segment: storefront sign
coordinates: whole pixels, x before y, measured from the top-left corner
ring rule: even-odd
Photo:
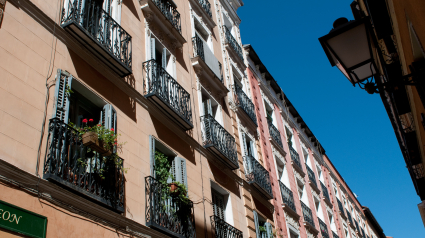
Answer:
[[[37,214],[15,206],[0,200],[0,227],[5,229],[19,233],[30,237],[39,238],[45,238],[46,236],[47,218],[43,216]]]

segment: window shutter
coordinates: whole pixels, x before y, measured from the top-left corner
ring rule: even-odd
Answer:
[[[150,50],[151,52],[150,59],[156,59],[155,51],[155,47],[156,39],[154,38],[150,38],[151,42],[149,43],[151,43],[150,46],[151,46]]]
[[[247,151],[246,141],[245,134],[244,132],[241,132],[242,146],[243,144],[244,151],[244,155],[247,155],[248,154]]]
[[[250,155],[254,158],[256,158],[254,150],[254,142],[253,141],[249,141],[250,153]]]
[[[162,66],[166,71],[167,67],[167,50],[164,46],[162,54],[162,60],[161,64],[162,62]]]
[[[212,198],[214,215],[218,217],[223,220],[225,220],[225,215],[224,217],[225,212],[224,205],[224,196],[213,190],[212,193]]]
[[[183,184],[188,188],[187,182],[186,165],[186,161],[184,158],[176,157],[175,157],[172,163],[172,167],[171,170],[173,177],[174,175],[175,180]]]
[[[261,238],[261,236],[259,228],[259,221],[257,212],[255,210],[253,211],[255,226],[256,234],[257,238]]]
[[[267,232],[266,237],[269,238],[273,238],[273,234],[272,225],[268,222],[267,221],[264,225],[266,229],[266,234]]]
[[[149,141],[150,159],[150,175],[155,178],[155,172],[154,168],[155,164],[155,138],[151,135],[149,135]]]
[[[67,92],[67,88],[70,89],[71,87],[72,80],[73,76],[68,73],[59,69],[58,71],[55,90],[56,105],[55,105],[53,113],[53,117],[55,117],[59,119],[65,123],[68,123],[69,111],[70,102],[69,100],[69,96]]]
[[[113,128],[116,134],[116,127],[117,115],[116,111],[111,104],[106,104],[102,109],[101,113],[100,120],[99,124],[103,125],[105,128],[109,129]]]

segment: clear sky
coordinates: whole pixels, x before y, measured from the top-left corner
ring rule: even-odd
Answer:
[[[283,1],[262,1],[244,0],[245,5],[237,11],[242,21],[241,27],[242,44],[251,44],[265,65],[281,87],[325,149],[327,154],[364,207],[369,207],[386,234],[395,238],[410,238],[425,237],[424,227],[417,206],[420,201],[409,175],[392,127],[381,100],[377,94],[370,95],[357,87],[353,87],[337,68],[331,66],[317,38],[327,34],[331,30],[334,20],[341,17],[353,18],[350,7],[351,0],[335,0],[315,1],[311,0]]]

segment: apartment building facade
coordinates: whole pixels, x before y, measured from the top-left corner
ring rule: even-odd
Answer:
[[[159,0],[119,1],[113,0],[23,1],[0,2],[0,96],[0,120],[1,124],[0,171],[0,237],[169,237],[262,237],[333,237],[359,237],[357,233],[346,236],[340,231],[344,224],[336,212],[335,197],[330,189],[329,166],[322,148],[276,82],[262,64],[252,47],[242,47],[237,9],[243,5],[243,1],[213,0]],[[361,206],[345,184],[347,208]],[[364,218],[362,210],[351,213]],[[335,181],[344,181],[337,174]],[[369,223],[360,219],[367,227]]]

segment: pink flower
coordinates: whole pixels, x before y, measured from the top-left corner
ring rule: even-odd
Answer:
[[[83,123],[87,123],[89,121],[87,119],[83,119],[82,121]]]
[[[89,122],[93,122],[93,119],[89,119]]]

